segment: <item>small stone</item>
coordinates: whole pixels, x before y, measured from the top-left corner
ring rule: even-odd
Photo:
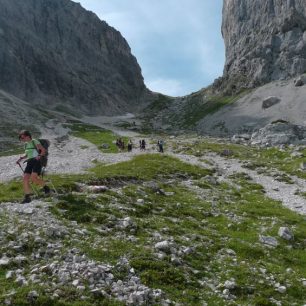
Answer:
[[[229,289],[224,289],[222,293],[224,295],[229,295],[230,293]]]
[[[34,302],[39,296],[40,295],[36,292],[38,291],[32,291],[30,292],[29,292],[27,296],[29,301]]]
[[[87,189],[88,192],[97,193],[101,193],[105,192],[109,190],[109,188],[105,186],[88,186]]]
[[[294,239],[294,236],[290,229],[286,227],[280,227],[278,233],[279,236],[284,239],[289,241]]]
[[[0,260],[0,266],[6,266],[10,264],[10,259],[6,257],[2,257]]]
[[[137,204],[144,204],[144,199],[137,199]]]
[[[276,104],[278,104],[281,100],[280,98],[273,96],[271,96],[263,100],[262,105],[262,109],[266,109],[271,107]]]
[[[164,194],[167,196],[172,196],[176,193],[172,192],[165,192]]]
[[[278,242],[274,237],[264,236],[260,235],[259,238],[260,242],[261,242],[266,245],[270,247],[276,247],[278,246]]]
[[[24,209],[23,213],[24,211],[24,214],[31,215],[34,213],[34,209],[32,208],[28,208]]]
[[[94,289],[90,291],[94,296],[99,297],[103,295],[101,289],[96,289],[98,288]]]
[[[13,261],[15,261],[13,262],[19,265],[28,261],[27,257],[20,255],[19,255],[15,257]]]
[[[104,142],[101,146],[101,148],[105,149],[109,149],[110,148],[109,144],[105,143]]]
[[[22,286],[26,286],[28,283],[24,277],[22,276],[18,276],[15,281],[18,285]]]
[[[306,171],[306,162],[301,162],[300,167],[300,169],[304,171],[305,169]]]
[[[13,277],[14,273],[13,271],[7,271],[6,275],[6,279],[11,279]]]
[[[235,281],[227,280],[226,282],[225,280],[224,287],[227,289],[235,289],[237,285],[236,285]]]
[[[276,290],[281,293],[285,293],[287,289],[285,286],[279,286],[279,288],[278,286]]]
[[[170,252],[170,247],[171,247],[169,242],[167,241],[162,241],[160,242],[159,242],[155,244],[155,248],[161,251],[168,253]]]

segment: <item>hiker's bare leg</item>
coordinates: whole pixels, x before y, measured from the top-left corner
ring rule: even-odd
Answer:
[[[45,182],[39,177],[37,173],[32,173],[31,176],[31,181],[37,185],[39,185],[43,187],[45,184]]]
[[[26,194],[30,194],[31,192],[30,182],[31,174],[25,173],[23,177],[23,185],[24,193]]]

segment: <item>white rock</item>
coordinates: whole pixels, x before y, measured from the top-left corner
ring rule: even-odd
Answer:
[[[287,289],[285,286],[279,286],[276,290],[281,293],[285,293]]]
[[[27,299],[33,300],[37,299],[39,297],[39,293],[38,295],[37,291],[30,291],[27,296],[29,298]]]
[[[260,235],[259,234],[259,238],[260,242],[261,242],[266,245],[272,247],[277,247],[278,245],[278,241],[273,237],[266,236]]]
[[[27,257],[20,255],[19,255],[15,257],[13,261],[18,264],[20,264],[24,263],[28,261]]]
[[[171,251],[170,250],[171,245],[170,244],[169,242],[165,240],[166,241],[162,241],[155,244],[155,248],[162,251],[167,252]]]
[[[230,293],[229,289],[224,289],[222,293],[224,295],[229,295]]]
[[[6,275],[6,279],[11,279],[13,277],[14,273],[14,271],[7,271]]]
[[[0,266],[6,266],[10,264],[10,259],[6,257],[2,257],[0,260]]]
[[[279,236],[284,239],[289,241],[294,239],[294,236],[290,229],[287,227],[280,227],[278,233]]]
[[[106,191],[110,189],[109,188],[105,186],[89,186],[86,188],[88,192],[97,193],[101,193]]]
[[[225,281],[224,286],[226,289],[235,289],[237,285],[236,285],[235,281],[230,280],[226,280],[228,281]]]
[[[32,208],[27,208],[23,210],[24,214],[30,215],[34,213],[34,209]]]

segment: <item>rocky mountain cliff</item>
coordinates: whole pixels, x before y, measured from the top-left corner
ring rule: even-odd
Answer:
[[[286,79],[297,75],[306,72],[306,0],[224,0],[223,11],[222,34],[224,39],[226,50],[226,61],[224,69],[224,78],[232,83],[234,87],[255,87],[276,80]]]
[[[83,114],[107,114],[120,113],[133,110],[148,91],[144,84],[141,70],[126,41],[119,32],[102,21],[93,13],[85,10],[80,5],[69,0],[0,0],[0,89],[5,91],[33,104],[47,105],[61,111],[77,111]]]
[[[195,129],[198,133],[216,136],[229,136],[242,133],[251,133],[273,122],[287,122],[296,125],[305,125],[306,121],[305,95],[306,91],[306,31],[306,0],[301,0],[224,0],[223,7],[223,14],[222,33],[224,38],[226,50],[226,60],[223,77],[216,80],[213,85],[185,97],[172,99],[168,98],[161,99],[164,103],[151,103],[151,109],[154,114],[154,119],[150,122],[153,127],[163,130],[168,129],[172,132],[179,130],[191,131]]]

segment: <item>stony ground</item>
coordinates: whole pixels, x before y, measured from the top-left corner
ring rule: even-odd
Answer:
[[[64,295],[67,285],[75,289],[77,293],[72,290],[70,294],[78,296],[82,300],[86,301],[90,295],[98,296],[104,299],[113,298],[126,304],[133,305],[168,305],[173,304],[161,290],[152,289],[142,284],[139,277],[129,263],[128,259],[123,257],[114,265],[107,264],[90,259],[80,250],[76,246],[79,240],[90,240],[90,234],[86,228],[74,221],[64,221],[55,217],[50,211],[52,203],[41,200],[37,200],[23,206],[17,203],[1,203],[0,210],[0,222],[1,232],[0,236],[1,250],[0,267],[10,268],[6,273],[6,279],[11,280],[20,286],[25,286],[29,284],[44,284],[46,291],[55,299]],[[97,161],[109,164],[118,163],[122,161],[129,160],[136,155],[156,152],[155,139],[146,139],[150,145],[145,153],[135,148],[132,153],[109,154],[103,154],[93,145],[85,140],[69,136],[59,123],[49,122],[49,126],[45,129],[44,133],[52,142],[48,173],[68,174],[84,172]],[[209,153],[205,159],[190,155],[186,155],[172,152],[169,144],[167,154],[174,156],[183,161],[201,167],[216,170],[216,181],[235,184],[230,177],[236,173],[245,173],[256,183],[261,184],[264,188],[266,196],[281,201],[283,205],[301,214],[306,214],[306,199],[296,194],[297,189],[303,190],[306,185],[304,180],[292,176],[293,184],[288,184],[276,180],[266,174],[260,174],[256,171],[244,168],[240,161],[223,157],[214,153]],[[0,157],[0,182],[6,182],[21,176],[21,171],[14,163],[19,156]],[[166,240],[157,239],[156,249],[167,252],[173,249],[173,243]],[[222,285],[224,290],[221,296],[227,299],[231,300],[230,290],[234,288],[236,283],[232,280]],[[125,229],[133,227],[131,219],[127,217],[120,220],[119,228]],[[177,260],[180,266],[180,258],[176,255],[193,251],[186,248],[181,250],[173,251],[173,261]],[[5,305],[13,305],[11,301],[15,293],[13,289],[5,292],[6,296]],[[28,301],[35,301],[40,293],[33,289],[28,295]],[[127,277],[123,280],[114,276],[120,270],[127,271]],[[128,134],[136,144],[141,139],[133,134]],[[194,186],[187,181],[182,184],[194,190]],[[275,286],[279,292],[287,290],[281,286]],[[173,137],[168,143],[177,142]],[[85,283],[90,285],[85,288]]]

